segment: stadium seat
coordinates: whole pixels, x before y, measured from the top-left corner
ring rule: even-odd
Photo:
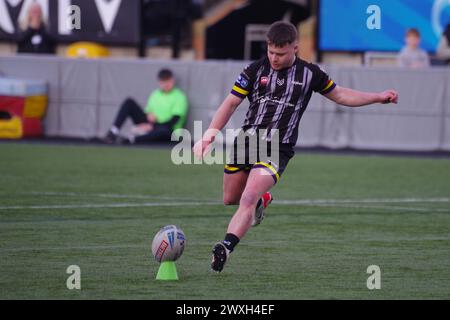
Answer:
[[[22,123],[20,117],[14,116],[12,118],[8,119],[0,119],[0,138],[5,139],[20,139],[23,135],[23,128]]]
[[[77,42],[70,45],[67,50],[66,56],[70,58],[101,58],[110,56],[110,53],[108,49],[100,44],[88,42]]]
[[[43,135],[42,120],[46,111],[48,102],[47,93],[47,83],[38,81],[4,78],[0,78],[0,111],[2,115],[0,122],[0,138],[7,139],[18,139],[26,137],[38,137]]]

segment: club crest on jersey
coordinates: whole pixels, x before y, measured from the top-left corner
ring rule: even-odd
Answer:
[[[277,85],[279,86],[283,86],[285,82],[285,79],[283,78],[281,79],[277,79]]]
[[[248,85],[248,80],[243,77],[244,76],[239,76],[239,77],[237,81],[237,82],[242,88],[246,88]]]
[[[262,86],[266,86],[269,81],[268,77],[263,76],[263,77],[260,78],[260,83]]]

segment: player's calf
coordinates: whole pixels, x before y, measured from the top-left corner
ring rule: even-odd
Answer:
[[[266,192],[259,200],[255,210],[253,219],[252,224],[252,226],[256,226],[260,224],[263,220],[265,216],[265,210],[268,206],[273,200],[273,198],[270,192]]]

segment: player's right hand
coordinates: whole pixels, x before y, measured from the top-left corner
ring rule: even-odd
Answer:
[[[203,159],[204,157],[208,152],[210,148],[209,147],[211,143],[211,141],[206,141],[202,139],[195,143],[195,144],[192,150],[193,150],[194,155],[199,159]]]
[[[398,93],[394,90],[387,90],[385,91],[380,93],[380,102],[383,104],[387,104],[392,103],[397,104],[398,102]]]

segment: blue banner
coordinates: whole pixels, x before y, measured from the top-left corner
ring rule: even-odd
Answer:
[[[450,0],[327,0],[321,0],[319,11],[319,49],[325,51],[399,51],[404,45],[405,31],[410,28],[417,28],[421,34],[421,47],[431,53],[435,52],[441,35],[446,26],[450,21]]]

